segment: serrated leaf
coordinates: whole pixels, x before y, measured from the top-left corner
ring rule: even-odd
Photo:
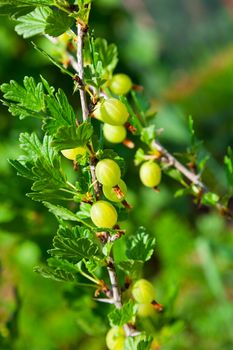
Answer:
[[[130,276],[130,278],[134,279],[135,280],[139,278],[142,274],[142,270],[144,262],[145,261],[127,259],[129,260],[119,262],[118,265],[119,269],[123,270],[126,274]]]
[[[136,308],[132,300],[130,300],[125,304],[123,305],[121,309],[114,309],[108,316],[111,327],[115,326],[119,326],[120,327],[127,323],[131,321],[136,312]]]
[[[153,339],[152,336],[149,336],[149,337],[144,334],[134,337],[127,337],[125,342],[124,349],[125,350],[150,350],[151,348],[151,344]]]
[[[26,165],[27,164],[22,164],[20,161],[16,160],[9,160],[9,162],[17,171],[17,175],[30,179],[34,179],[34,177],[32,173],[31,168]]]
[[[66,208],[63,207],[59,205],[54,205],[48,202],[43,202],[43,203],[49,210],[52,213],[59,218],[60,218],[63,220],[75,221],[80,222],[80,218],[74,213]]]
[[[142,129],[141,134],[141,141],[147,144],[148,145],[150,145],[153,140],[155,139],[156,135],[156,129],[155,125],[151,125],[147,127]]]
[[[48,267],[42,267],[38,266],[34,268],[34,272],[38,273],[43,277],[49,279],[50,279],[61,282],[62,281],[67,281],[72,282],[76,281],[76,277],[73,273],[64,271],[64,270],[50,268]]]
[[[83,259],[91,259],[95,256],[102,256],[98,245],[89,239],[84,237],[80,238],[72,238],[73,232],[66,228],[60,227],[57,234],[54,238],[53,242],[54,248],[48,251],[50,254],[58,258],[65,259],[72,262],[77,263]],[[67,234],[69,235],[67,238]]]
[[[45,107],[43,88],[42,83],[39,83],[36,85],[34,78],[26,76],[23,81],[23,86],[19,85],[16,81],[11,80],[10,83],[5,83],[1,85],[0,90],[4,93],[3,97],[7,100],[11,101],[10,103],[6,102],[5,104],[9,107],[9,111],[14,115],[20,117],[21,119],[31,115],[35,116],[42,118],[43,116],[43,111]]]
[[[53,268],[54,269],[59,269],[69,273],[76,274],[77,272],[77,267],[73,264],[70,262],[66,260],[63,260],[55,258],[49,258],[47,261],[49,267]]]
[[[65,199],[63,200],[72,199],[75,193],[73,188],[67,182],[66,176],[61,168],[60,157],[51,145],[52,138],[45,135],[42,145],[35,133],[31,134],[24,133],[20,135],[21,147],[25,151],[25,156],[20,156],[18,160],[10,161],[13,166],[17,169],[19,175],[34,181],[32,187],[33,193],[28,194],[29,197],[36,200]]]
[[[134,161],[136,166],[140,165],[145,159],[144,156],[145,158],[145,153],[143,149],[140,148],[136,151]]]
[[[53,0],[0,0],[0,15],[16,15],[25,14],[29,12],[36,6],[49,6],[54,4]]]
[[[46,108],[48,111],[48,117],[44,121],[43,129],[51,135],[56,134],[58,127],[71,127],[74,134],[76,129],[76,116],[74,111],[68,100],[66,95],[62,89],[59,89],[55,96],[50,95],[45,97]]]
[[[17,18],[18,23],[15,27],[16,32],[20,35],[21,35],[25,38],[28,38],[38,34],[43,34],[45,31],[47,18],[53,11],[48,7],[38,7],[33,11],[23,16]]]
[[[58,128],[57,132],[54,131],[53,140],[53,146],[58,150],[67,149],[81,146],[85,146],[90,140],[93,133],[93,128],[90,122],[84,122],[77,127],[76,125],[70,126],[63,126]]]
[[[106,40],[101,38],[97,38],[95,41],[95,51],[98,57],[97,65],[99,61],[100,63],[101,61],[101,70],[103,69],[112,72],[115,68],[118,62],[118,53],[117,48],[115,44],[108,44]]]
[[[82,219],[90,218],[90,216],[91,204],[82,202],[80,206],[80,211],[76,214]]]
[[[46,20],[45,29],[45,33],[51,36],[55,36],[56,37],[62,34],[68,30],[70,26],[74,23],[74,19],[70,17],[68,17],[67,13],[60,11],[51,11],[49,15],[47,16]]]
[[[155,245],[155,238],[150,237],[149,234],[145,233],[145,229],[143,227],[139,228],[138,233],[132,237],[126,240],[127,247],[126,252],[127,257],[130,259],[135,260],[148,261],[151,257],[154,251]]]

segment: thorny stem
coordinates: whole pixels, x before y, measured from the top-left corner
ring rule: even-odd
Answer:
[[[152,147],[157,149],[161,154],[164,159],[165,157],[165,159],[169,165],[174,167],[188,179],[190,180],[190,182],[196,185],[205,192],[207,189],[205,185],[199,179],[199,175],[196,174],[192,172],[182,164],[173,156],[156,140],[154,140],[152,144]]]
[[[78,71],[79,77],[84,86],[80,90],[80,98],[81,102],[82,114],[83,121],[87,121],[89,113],[88,108],[84,83],[84,79],[83,56],[83,39],[85,35],[85,28],[78,22],[78,38],[77,51]],[[116,308],[119,309],[122,307],[121,292],[118,282],[117,274],[116,272],[114,259],[111,253],[109,264],[107,268],[111,284],[112,290],[112,296],[113,302]],[[95,163],[91,156],[90,161],[90,167],[92,179],[93,184],[96,197],[99,198],[100,194],[99,185],[95,173]],[[132,335],[132,331],[130,326],[127,323],[124,327],[126,336]]]
[[[77,57],[78,67],[77,65],[79,77],[82,83],[82,88],[80,88],[80,96],[82,112],[83,121],[86,121],[88,118],[89,113],[88,108],[87,102],[86,93],[84,85],[84,75],[83,56],[83,40],[85,35],[85,31],[83,27],[80,23],[77,24],[78,30],[78,34],[77,53]]]
[[[169,166],[173,166],[175,168],[182,174],[193,184],[197,186],[202,193],[207,193],[209,190],[207,186],[201,181],[199,175],[191,171],[181,163],[172,155],[171,155],[163,145],[161,145],[159,141],[155,140],[152,143],[152,147],[155,148],[161,153],[162,159],[164,159]],[[219,202],[215,205],[216,209],[220,212],[220,214],[228,218],[229,219],[233,220],[233,215],[231,211],[225,206]]]

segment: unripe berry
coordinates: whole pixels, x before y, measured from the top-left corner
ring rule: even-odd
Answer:
[[[128,75],[120,73],[121,74],[115,74],[111,80],[109,86],[112,92],[117,95],[124,95],[128,93],[132,87],[132,82]]]
[[[139,305],[138,303],[137,312],[138,316],[142,317],[146,317],[151,316],[155,314],[155,311],[151,303],[140,303]]]
[[[94,112],[94,116],[102,121],[111,125],[122,125],[127,121],[128,117],[128,112],[126,106],[119,100],[115,98],[110,98],[106,100],[105,100],[97,105]]]
[[[90,213],[91,219],[96,226],[99,227],[108,228],[112,228],[117,222],[117,214],[116,210],[112,204],[106,201],[102,200],[98,201],[92,205]]]
[[[65,149],[60,152],[63,154],[64,158],[65,156],[67,159],[74,160],[75,160],[77,155],[84,155],[87,151],[85,147],[75,147],[77,148],[69,149]]]
[[[116,350],[121,349],[123,350],[124,347],[119,347],[119,345],[122,345],[122,341],[124,343],[125,338],[125,334],[123,328],[121,327],[112,327],[108,332],[106,336],[106,344],[109,350]]]
[[[110,159],[103,159],[98,162],[95,170],[97,179],[102,185],[112,187],[118,184],[120,180],[121,175],[121,171],[119,165],[114,161]]]
[[[119,143],[123,142],[126,137],[127,132],[125,127],[121,125],[117,126],[115,126],[105,123],[103,127],[103,133],[106,140],[112,143]]]
[[[117,195],[117,189],[113,188],[115,187],[103,186],[103,193],[106,198],[111,201],[115,202],[119,202],[123,200],[124,199],[127,192],[127,187],[125,183],[121,178],[119,182],[117,185],[119,188],[122,195],[123,196]]]
[[[143,184],[148,187],[155,187],[160,183],[161,179],[161,170],[160,166],[156,163],[151,161],[146,161],[148,162],[143,163],[141,167],[139,172],[140,178]]]
[[[132,294],[135,300],[139,303],[145,304],[146,303],[150,303],[154,300],[155,292],[153,285],[148,281],[144,279],[140,279],[134,284],[132,290]]]

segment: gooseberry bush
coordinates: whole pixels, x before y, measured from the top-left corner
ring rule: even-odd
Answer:
[[[143,265],[152,257],[155,247],[155,239],[149,235],[142,226],[132,237],[122,227],[122,223],[132,208],[127,199],[127,187],[130,183],[130,178],[124,177],[127,167],[125,160],[114,148],[115,144],[121,143],[130,148],[141,183],[156,195],[162,178],[168,175],[180,184],[176,195],[191,195],[198,206],[202,205],[211,206],[228,217],[233,217],[228,207],[228,194],[222,198],[217,194],[208,190],[202,181],[201,177],[205,164],[204,160],[197,156],[199,143],[195,136],[192,119],[189,119],[189,127],[192,138],[190,148],[183,154],[186,166],[169,153],[159,141],[159,131],[156,127],[156,115],[149,114],[149,106],[140,88],[134,84],[127,74],[114,72],[118,62],[117,47],[101,38],[96,38],[94,28],[89,28],[89,17],[92,4],[92,0],[0,0],[0,13],[13,16],[17,23],[15,27],[16,32],[26,38],[43,35],[52,42],[58,53],[56,59],[34,44],[35,48],[73,82],[77,105],[73,107],[63,89],[52,87],[45,77],[25,77],[22,82],[11,81],[0,85],[3,96],[3,103],[12,115],[20,119],[33,118],[41,121],[41,134],[23,132],[19,138],[22,155],[17,159],[9,160],[19,175],[32,181],[31,192],[26,195],[33,200],[41,202],[57,218],[59,226],[53,240],[46,266],[35,267],[35,271],[44,277],[58,281],[71,282],[80,288],[90,288],[95,303],[102,303],[104,310],[104,319],[109,321],[109,330],[106,336],[106,344],[109,350],[132,349],[159,349],[160,345],[154,335],[159,331],[140,322],[141,318],[152,317],[163,312],[163,300],[157,301],[156,287],[142,276]],[[226,173],[232,187],[233,157],[230,148],[225,158]],[[75,171],[76,182],[70,182],[63,166],[63,162],[66,157]],[[114,248],[117,240],[125,239],[125,250],[115,263]],[[135,151],[132,136],[139,139],[142,146]]]

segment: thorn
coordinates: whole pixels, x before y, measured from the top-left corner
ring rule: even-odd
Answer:
[[[114,304],[114,300],[113,299],[99,298],[93,298],[93,300],[100,302],[111,304]]]

